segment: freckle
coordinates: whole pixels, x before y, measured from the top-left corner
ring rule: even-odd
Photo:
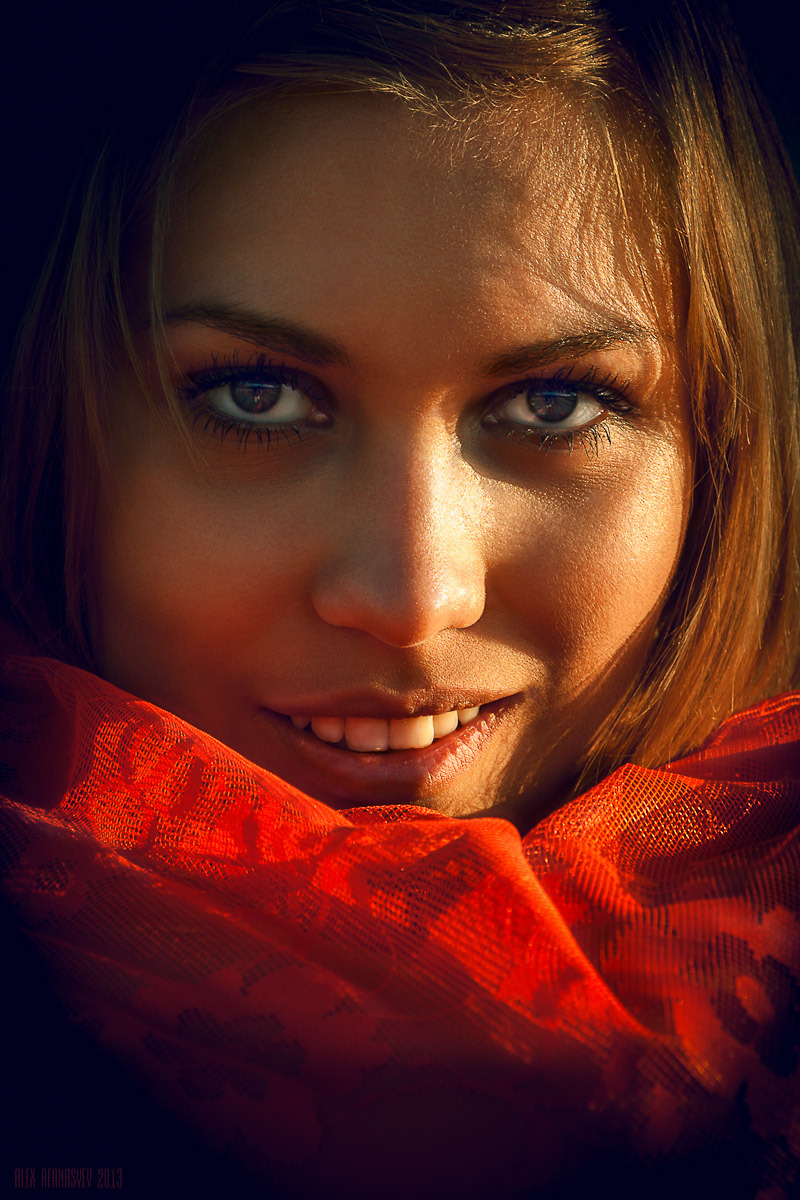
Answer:
[[[759,1023],[764,1024],[773,1019],[775,1014],[774,1005],[767,995],[763,987],[757,980],[750,976],[739,976],[736,981],[735,986],[736,995],[750,1017]]]

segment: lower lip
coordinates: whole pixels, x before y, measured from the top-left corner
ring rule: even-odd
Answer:
[[[280,738],[283,750],[289,751],[297,768],[297,785],[321,800],[335,800],[338,806],[384,805],[388,803],[423,803],[449,784],[458,775],[467,771],[495,738],[522,698],[519,694],[482,706],[478,715],[467,724],[420,749],[366,753],[353,751],[322,741],[308,730],[298,730],[287,717],[265,708],[259,711]]]

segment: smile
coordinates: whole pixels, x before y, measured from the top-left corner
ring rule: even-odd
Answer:
[[[348,750],[363,753],[423,749],[473,720],[480,713],[480,705],[436,714],[397,719],[386,719],[365,717],[313,716],[294,716],[290,718],[296,729],[303,730],[309,727],[314,735],[322,741],[335,744],[343,743]]]
[[[273,731],[276,761],[280,756],[283,775],[316,797],[340,806],[395,803],[424,803],[430,801],[458,775],[469,769],[486,751],[525,698],[520,692],[481,704],[403,717],[355,716],[356,702],[339,714],[311,716],[299,711],[289,714],[262,707],[260,716]]]

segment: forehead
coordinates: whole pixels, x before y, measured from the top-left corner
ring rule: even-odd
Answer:
[[[402,312],[412,307],[416,324],[429,319],[447,339],[442,319],[445,307],[470,337],[485,317],[544,327],[568,316],[574,325],[631,319],[672,332],[676,312],[674,256],[662,244],[640,180],[628,181],[623,201],[608,142],[598,119],[575,102],[545,91],[507,109],[454,120],[417,114],[395,99],[364,94],[309,95],[255,101],[221,119],[186,161],[177,179],[166,259],[166,306],[213,298],[228,303],[267,306],[334,334],[357,326],[367,336],[403,336]]]

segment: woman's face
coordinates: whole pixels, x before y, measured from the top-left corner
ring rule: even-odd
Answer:
[[[496,125],[434,135],[397,102],[364,96],[307,97],[252,107],[222,122],[185,169],[173,206],[163,295],[171,368],[198,454],[190,456],[167,422],[152,414],[132,370],[121,370],[111,403],[114,488],[102,507],[96,638],[102,671],[117,684],[175,712],[311,795],[336,807],[409,802],[458,816],[492,812],[527,826],[566,795],[596,730],[640,670],[679,555],[687,515],[691,451],[687,409],[676,362],[676,297],[642,221],[623,222],[611,173],[594,161],[594,135],[565,104],[532,105],[524,140]],[[152,335],[143,320],[139,331],[147,354]]]

